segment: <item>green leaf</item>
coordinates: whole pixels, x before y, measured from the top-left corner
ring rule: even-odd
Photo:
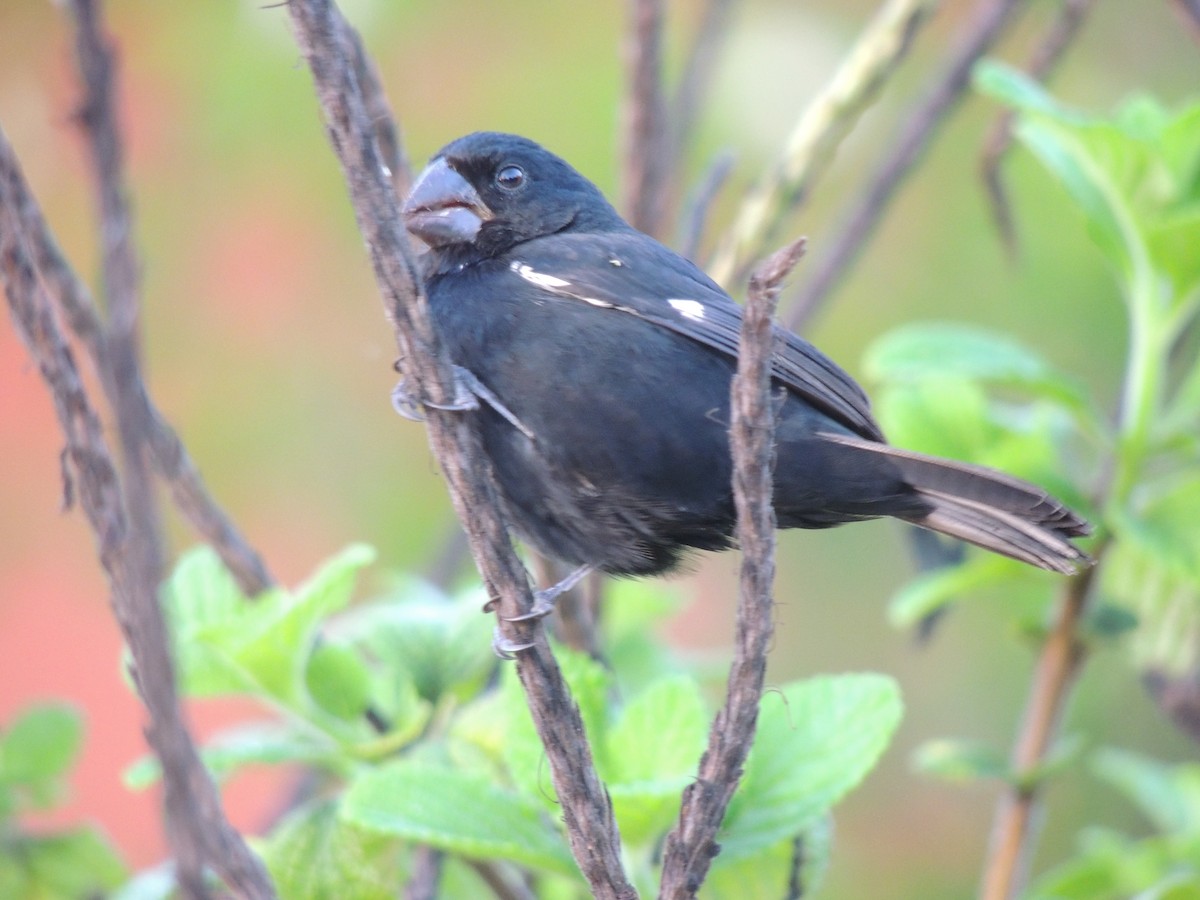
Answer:
[[[262,855],[282,900],[338,900],[347,896],[359,900],[392,900],[406,880],[400,848],[394,837],[358,828],[339,817],[339,803],[335,800],[318,800],[293,811],[274,830],[262,847]]]
[[[979,384],[970,380],[946,375],[937,375],[910,382],[895,382],[887,384],[879,399],[878,410],[880,421],[885,431],[897,445],[920,452],[956,459],[977,460],[984,448],[992,446],[999,437],[998,430],[990,420],[987,396]]]
[[[411,683],[422,698],[434,704],[447,693],[463,701],[478,692],[497,663],[490,647],[491,621],[479,611],[485,599],[481,590],[472,590],[458,597],[450,597],[432,586],[417,580],[403,582],[396,592],[355,609],[339,623],[338,634],[367,650],[381,665],[387,679]]]
[[[1085,831],[1082,850],[1078,857],[1051,871],[1036,882],[1027,894],[1027,900],[1123,900],[1130,897],[1181,900],[1192,897],[1200,888],[1200,840],[1168,837],[1152,837],[1135,841],[1108,830],[1095,828]]]
[[[34,785],[51,781],[65,775],[74,764],[81,746],[83,732],[82,717],[74,707],[64,704],[45,704],[28,709],[21,713],[0,736],[0,782]]]
[[[564,840],[532,798],[500,788],[493,780],[478,774],[461,772],[403,759],[363,774],[352,782],[346,793],[341,813],[343,819],[359,827],[474,858],[507,860],[536,869],[571,875],[578,871]]]
[[[678,813],[682,791],[694,778],[705,743],[708,721],[698,685],[689,678],[677,676],[654,684],[631,701],[606,736],[604,757],[608,765],[601,773],[607,783],[622,837],[628,844],[639,845],[652,840],[669,828]]]
[[[977,63],[972,71],[973,83],[976,89],[1024,112],[1041,114],[1066,125],[1082,125],[1096,120],[1082,112],[1068,108],[1047,92],[1043,86],[1023,72],[994,60],[986,59]]]
[[[642,692],[627,704],[606,736],[608,765],[605,774],[612,782],[628,784],[665,778],[694,776],[705,744],[708,722],[703,699],[696,681],[685,676],[676,676],[658,682]]]
[[[357,653],[349,647],[329,641],[322,641],[314,649],[309,659],[305,675],[307,689],[311,697],[323,710],[344,720],[353,721],[361,718],[371,703],[371,677],[365,664]]]
[[[83,827],[51,835],[34,837],[21,836],[8,840],[0,852],[10,856],[23,871],[23,893],[14,896],[31,898],[80,898],[104,895],[126,879],[126,869],[107,840],[93,828]]]
[[[237,615],[247,600],[232,575],[224,565],[216,551],[207,545],[200,545],[182,554],[168,582],[168,608],[173,626],[183,633],[189,633],[211,624],[223,622]]]
[[[1078,384],[1053,368],[1034,352],[1009,337],[985,329],[947,322],[932,322],[906,325],[890,331],[872,343],[864,358],[864,368],[869,378],[886,383],[915,381],[934,376],[978,381],[982,383],[1020,388],[1030,394],[1055,400],[1075,409],[1086,408],[1088,402],[1085,393]]]
[[[277,765],[289,763],[302,763],[312,765],[333,765],[341,759],[340,751],[332,741],[324,740],[309,730],[301,731],[282,723],[269,721],[241,724],[217,734],[201,750],[201,757],[214,778],[221,782],[241,766],[257,764]],[[128,767],[123,774],[123,783],[132,790],[143,790],[155,784],[162,776],[157,757],[147,755]]]
[[[326,617],[348,604],[356,572],[374,558],[374,550],[364,545],[352,545],[324,564],[310,580],[293,592],[274,590],[262,594],[253,604],[246,601],[226,579],[213,570],[213,561],[203,553],[190,554],[178,567],[168,598],[184,689],[195,696],[244,692],[262,695],[297,710],[307,704],[305,670],[318,626]]]
[[[1084,214],[1092,236],[1108,259],[1117,264],[1129,282],[1141,281],[1149,267],[1147,258],[1148,253],[1134,223],[1132,213],[1122,199],[1116,187],[1088,153],[1083,143],[1067,130],[1049,123],[1033,119],[1022,119],[1014,132],[1051,173],[1057,177]]]
[[[287,700],[295,699],[303,692],[305,667],[318,627],[323,620],[349,603],[357,570],[373,561],[376,552],[366,545],[352,545],[321,566],[317,573],[292,594],[277,594],[252,606],[243,617],[237,638],[228,630],[224,636],[233,639],[234,658],[270,695]]]
[[[925,741],[914,753],[913,764],[918,771],[947,781],[963,783],[990,778],[1011,781],[1012,774],[1006,758],[994,748],[980,743],[946,739]]]
[[[1195,585],[1200,585],[1200,518],[1195,514],[1200,507],[1200,475],[1192,473],[1183,478],[1160,486],[1156,496],[1151,498],[1138,510],[1114,510],[1112,524],[1119,538],[1133,543],[1140,552],[1154,561],[1156,566]]]
[[[713,866],[725,865],[754,854],[795,834],[829,811],[832,806],[863,779],[880,757],[900,721],[903,707],[895,680],[875,673],[818,677],[787,685],[780,691],[764,695],[758,732],[746,766],[744,779],[731,803],[718,838],[724,849]]]
[[[557,802],[546,763],[545,752],[534,726],[515,668],[510,666],[501,669],[501,688],[498,707],[493,713],[497,722],[499,750],[512,780],[522,792],[551,808],[557,808]],[[607,710],[613,676],[600,664],[584,653],[556,645],[555,656],[580,712],[597,767],[601,771],[607,771],[606,746]]]
[[[828,864],[832,838],[832,819],[823,816],[797,836],[780,842],[754,855],[730,864],[716,864],[698,895],[705,900],[778,900],[783,897],[817,896]],[[793,885],[799,886],[800,894],[790,892]]]
[[[912,628],[927,617],[957,600],[1012,577],[1018,564],[1001,557],[989,554],[972,556],[960,565],[930,570],[909,581],[893,597],[888,606],[888,620],[898,628]]]
[[[1200,765],[1194,764],[1171,767],[1140,754],[1116,748],[1104,748],[1093,754],[1091,768],[1094,773],[1124,794],[1163,833],[1191,833],[1200,835]]]

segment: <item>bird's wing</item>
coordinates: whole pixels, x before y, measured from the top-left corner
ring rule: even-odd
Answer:
[[[633,231],[613,233],[560,234],[522,244],[510,254],[510,271],[553,297],[633,315],[733,357],[737,357],[743,309],[697,267],[645,235]],[[883,440],[881,430],[871,415],[869,400],[856,381],[810,343],[776,325],[773,378],[853,432],[868,439]]]

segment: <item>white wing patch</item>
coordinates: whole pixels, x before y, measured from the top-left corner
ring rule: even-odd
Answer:
[[[510,265],[510,269],[528,282],[543,288],[555,288],[570,287],[570,282],[552,275],[537,272],[532,267],[515,259]]]
[[[695,320],[703,320],[705,317],[705,307],[701,302],[689,299],[668,299],[667,303],[685,317]]]

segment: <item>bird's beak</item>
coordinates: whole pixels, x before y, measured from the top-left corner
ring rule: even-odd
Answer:
[[[493,215],[472,185],[443,159],[436,159],[421,173],[403,206],[402,211],[407,229],[429,246],[435,248],[457,243],[472,242],[485,221],[492,219]]]

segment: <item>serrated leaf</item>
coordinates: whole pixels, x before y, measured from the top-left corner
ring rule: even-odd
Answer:
[[[394,837],[357,828],[339,817],[337,800],[319,800],[293,811],[274,830],[271,836],[262,846],[262,855],[282,900],[339,900],[348,896],[360,900],[392,900],[406,880],[399,843]]]
[[[30,786],[59,778],[67,773],[74,764],[82,743],[83,727],[80,713],[72,706],[54,703],[31,707],[18,715],[0,735],[0,781]]]
[[[363,545],[352,545],[322,565],[318,571],[292,594],[276,594],[267,602],[259,602],[249,609],[242,623],[243,633],[237,642],[233,657],[272,696],[293,700],[301,689],[309,650],[321,621],[349,603],[357,571],[374,560],[374,549]]]
[[[537,733],[514,667],[501,668],[500,704],[497,713],[503,722],[501,750],[505,764],[515,784],[525,793],[550,806],[557,806],[543,747]],[[601,771],[606,770],[605,747],[609,696],[612,686],[612,675],[599,663],[584,653],[556,645],[555,655],[574,700],[578,707],[597,766]]]
[[[694,774],[704,747],[708,724],[704,702],[696,681],[684,676],[677,676],[655,683],[628,703],[609,730],[606,739],[608,765],[604,773],[611,782],[627,784]]]
[[[200,552],[188,558],[200,576],[194,574],[172,581],[169,606],[177,611],[170,617],[176,626],[174,637],[185,691],[198,696],[243,692],[263,694],[288,707],[301,708],[308,702],[303,675],[316,632],[322,620],[349,603],[356,572],[374,558],[374,550],[364,545],[352,545],[322,565],[312,578],[293,592],[277,589],[263,593],[253,604],[231,595]],[[188,593],[192,588],[204,594],[198,597]]]
[[[622,837],[628,844],[637,845],[655,839],[669,828],[678,813],[682,791],[694,778],[704,746],[708,724],[703,699],[696,683],[688,677],[676,676],[653,684],[630,702],[607,733],[603,757],[608,765],[600,773],[607,783]]]
[[[403,583],[395,593],[357,608],[339,624],[338,633],[369,651],[382,666],[388,677],[411,682],[421,697],[434,704],[446,693],[465,701],[479,690],[497,663],[490,646],[491,622],[479,612],[484,599],[481,591],[474,590],[454,599],[423,582],[412,580]]]
[[[748,760],[743,781],[732,800],[718,839],[724,849],[714,864],[719,865],[749,856],[795,834],[824,814],[865,777],[885,749],[900,720],[903,707],[895,680],[875,673],[819,677],[787,685],[778,692],[769,692],[763,698],[758,731]]]
[[[833,834],[833,820],[827,816],[817,820],[798,835],[780,842],[754,855],[729,864],[722,864],[719,856],[698,895],[703,900],[778,900],[783,897],[817,896],[828,865]],[[790,891],[793,885],[799,885],[800,893],[794,896]]]
[[[532,798],[501,788],[485,776],[400,760],[366,773],[354,780],[346,792],[341,812],[342,818],[356,826],[473,858],[507,860],[529,867],[572,876],[578,872],[563,837],[548,821],[539,804]]]

